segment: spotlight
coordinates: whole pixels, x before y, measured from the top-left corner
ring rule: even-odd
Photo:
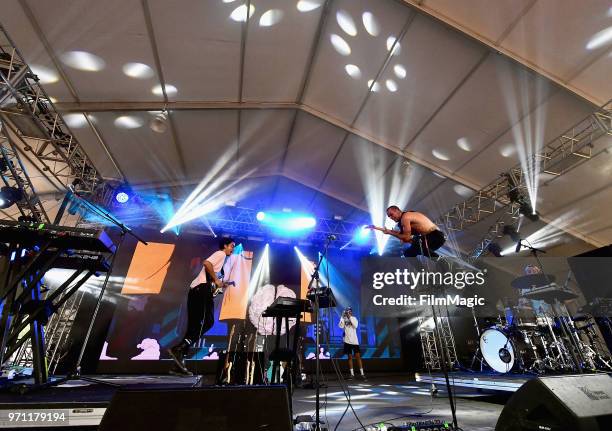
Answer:
[[[0,189],[0,208],[4,209],[8,208],[13,205],[17,202],[23,200],[23,194],[18,188],[6,186]]]
[[[132,196],[132,193],[128,186],[122,186],[115,190],[114,200],[118,203],[121,204],[125,204],[130,200]]]
[[[519,234],[514,226],[510,225],[504,225],[503,229],[502,231],[503,235],[508,235],[514,242],[518,242],[521,239]]]
[[[489,253],[496,257],[502,257],[502,250],[500,246],[500,245],[495,242],[490,242],[487,246],[486,248]]]
[[[257,215],[257,220],[266,225],[278,233],[283,234],[293,234],[305,231],[305,230],[310,229],[316,226],[316,219],[311,216],[280,212],[259,212]]]
[[[128,202],[129,198],[129,196],[127,193],[123,192],[119,192],[115,197],[116,201],[123,204],[124,203]]]
[[[373,232],[369,229],[367,229],[365,225],[357,229],[354,236],[354,241],[357,243],[361,244],[365,244],[369,240],[371,232]]]
[[[539,213],[536,212],[538,211],[534,211],[531,205],[528,201],[524,200],[520,203],[519,209],[519,213],[523,215],[529,219],[535,222],[539,220]]]
[[[165,110],[158,114],[151,120],[149,125],[150,129],[157,133],[165,133],[167,129],[167,113]]]

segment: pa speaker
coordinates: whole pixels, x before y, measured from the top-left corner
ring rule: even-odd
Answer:
[[[524,430],[553,431],[562,430],[583,431],[612,430],[612,376],[607,374],[590,374],[588,375],[577,375],[546,377],[542,377],[528,381],[513,394],[503,409],[496,426],[495,431],[513,431]]]
[[[292,431],[292,420],[289,410],[289,402],[286,386],[244,386],[197,388],[160,388],[146,389],[133,387],[120,389],[115,394],[102,419],[99,430],[106,431],[128,430],[133,431],[169,430],[183,430],[194,431],[198,430],[233,431],[252,429],[259,429],[269,431]]]

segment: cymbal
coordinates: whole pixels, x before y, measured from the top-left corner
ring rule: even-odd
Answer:
[[[556,278],[554,275],[548,274],[532,274],[519,277],[515,279],[511,282],[511,286],[516,289],[531,289],[537,287],[545,286],[554,282]]]

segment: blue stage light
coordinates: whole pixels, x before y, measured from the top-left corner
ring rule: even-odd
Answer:
[[[316,219],[311,216],[280,212],[259,212],[256,217],[260,222],[268,227],[275,232],[281,235],[290,235],[303,232],[303,231],[314,228],[316,225]]]
[[[115,200],[119,203],[123,204],[128,202],[129,200],[129,196],[126,192],[122,191],[118,193],[117,193],[115,197]]]

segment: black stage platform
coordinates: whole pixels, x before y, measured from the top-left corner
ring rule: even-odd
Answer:
[[[367,382],[356,380],[348,382],[353,408],[364,425],[383,422],[398,424],[410,420],[436,419],[451,420],[451,414],[443,385],[437,385],[438,391],[436,397],[431,397],[431,385],[400,374],[370,375]],[[96,429],[116,388],[80,381],[73,381],[61,386],[21,395],[4,390],[0,391],[0,409],[39,412],[43,409],[69,409],[70,426],[91,429]],[[464,430],[493,430],[499,415],[510,393],[486,394],[477,389],[456,387],[458,422]],[[322,401],[321,416],[333,430],[347,404],[339,383],[335,376],[327,376],[328,387],[321,391]],[[166,376],[144,375],[140,376],[98,376],[103,380],[124,385],[138,385],[142,387],[177,386],[188,387],[193,385],[197,379]],[[315,402],[315,390],[296,389],[293,397],[294,415],[314,414]],[[351,430],[361,427],[350,409],[339,426],[338,430]],[[206,376],[202,382],[206,385],[212,382],[212,376]]]

